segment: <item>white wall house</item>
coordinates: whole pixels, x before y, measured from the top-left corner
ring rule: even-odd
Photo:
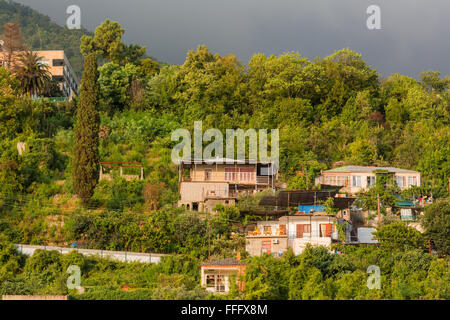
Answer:
[[[262,221],[257,223],[255,230],[249,233],[246,238],[246,249],[249,254],[253,256],[258,256],[264,253],[269,253],[279,256],[291,246],[295,255],[302,253],[308,243],[314,246],[328,246],[335,240],[339,240],[339,233],[336,224],[346,223],[345,221],[323,213],[284,216],[275,221]],[[346,240],[350,239],[350,224],[346,229]]]

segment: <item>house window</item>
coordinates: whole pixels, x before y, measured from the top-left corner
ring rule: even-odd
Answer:
[[[49,61],[47,60],[41,60],[37,62],[38,65],[42,65],[49,66]]]
[[[352,186],[359,187],[361,186],[361,176],[353,176],[352,179]]]
[[[336,185],[337,183],[337,177],[335,176],[326,176],[325,179],[325,184],[332,185]]]
[[[367,186],[369,187],[374,185],[375,183],[375,176],[367,176]]]
[[[54,67],[59,66],[64,66],[64,59],[53,59],[53,65]]]
[[[215,292],[225,292],[225,280],[223,275],[214,275],[210,274],[212,275],[206,275],[206,287],[209,288],[214,288]]]
[[[332,230],[333,228],[333,224],[329,223],[327,224],[320,224],[320,236],[323,237],[331,237]]]
[[[408,179],[408,187],[412,186],[416,186],[417,184],[417,178],[413,176],[409,176]]]
[[[206,287],[209,288],[215,288],[215,275],[206,275]]]
[[[264,234],[269,235],[273,234],[272,233],[271,228],[271,226],[265,226],[263,227],[264,233]]]
[[[396,176],[396,182],[398,187],[402,188],[404,184],[403,183],[403,177],[399,176]]]
[[[52,78],[53,80],[58,82],[62,82],[64,81],[64,77],[62,76],[54,76],[56,75],[52,76]]]
[[[338,176],[337,179],[337,186],[345,186],[345,188],[348,184],[348,177],[346,176]]]
[[[216,292],[225,292],[225,279],[223,275],[217,275],[216,278]]]
[[[262,253],[266,253],[270,254],[271,252],[271,240],[265,240],[263,241],[262,242]]]
[[[279,234],[282,235],[286,235],[286,225],[280,225],[279,228]]]
[[[212,169],[205,169],[204,173],[205,173],[204,179],[206,180],[204,181],[210,181],[212,178]]]

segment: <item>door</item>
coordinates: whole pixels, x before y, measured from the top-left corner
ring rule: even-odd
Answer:
[[[302,224],[297,224],[296,227],[296,237],[299,238],[303,238],[304,229],[304,225]]]
[[[311,225],[309,224],[297,224],[296,226],[296,230],[297,238],[303,238],[305,233],[310,235],[311,237]],[[308,238],[308,235],[307,236]]]
[[[205,181],[211,181],[212,179],[212,169],[205,169],[204,174],[205,172],[205,177],[204,175]]]
[[[271,254],[271,240],[263,240],[262,243],[262,251],[263,255],[265,253]]]

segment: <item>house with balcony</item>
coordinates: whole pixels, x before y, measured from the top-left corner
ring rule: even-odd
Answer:
[[[354,194],[362,190],[366,190],[376,184],[377,175],[382,174],[387,174],[392,175],[394,181],[400,189],[407,189],[413,186],[420,186],[421,180],[420,172],[398,168],[390,167],[362,166],[358,166],[348,165],[324,171],[316,178],[315,182],[316,186],[317,184],[340,187],[343,192]]]
[[[273,188],[277,173],[272,163],[256,162],[252,162],[245,160],[240,160],[217,158],[209,160],[200,160],[180,161],[179,166],[179,185],[180,199],[177,205],[184,206],[187,210],[210,212],[217,204],[230,205],[234,204],[241,193],[255,193],[268,188]]]

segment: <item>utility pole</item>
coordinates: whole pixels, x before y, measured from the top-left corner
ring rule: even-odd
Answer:
[[[378,218],[378,222],[380,226],[381,223],[380,207],[380,198],[378,192],[377,195],[377,202]]]
[[[208,262],[210,258],[210,221],[208,218]]]
[[[309,190],[309,186],[308,171],[307,166],[305,166],[306,183],[306,190]]]

